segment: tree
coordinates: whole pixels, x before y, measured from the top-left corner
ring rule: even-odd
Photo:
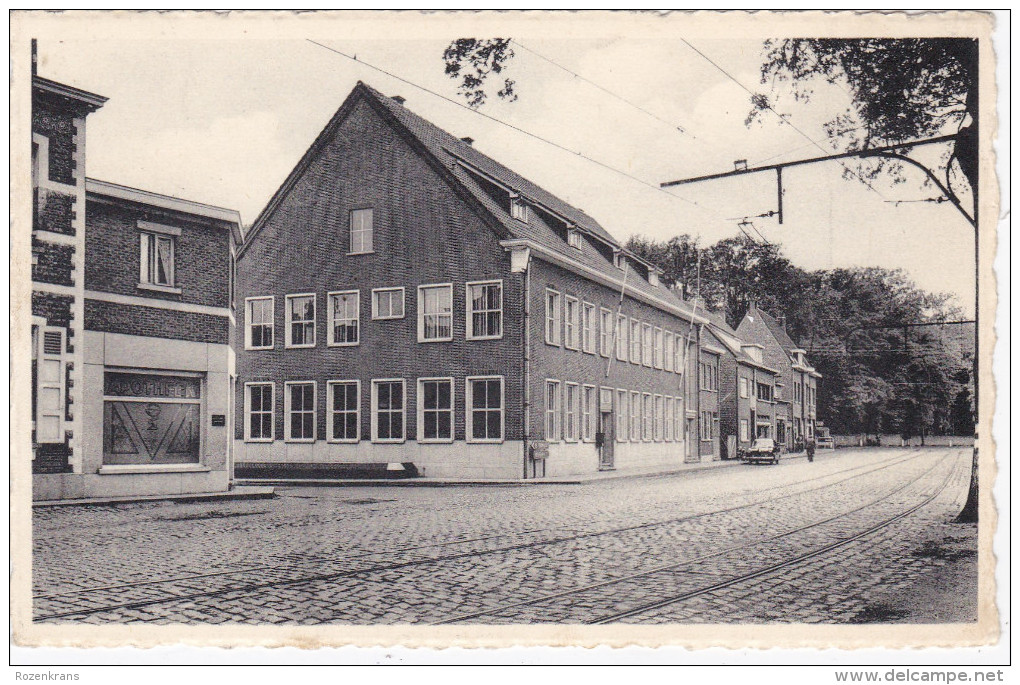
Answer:
[[[485,101],[487,96],[484,86],[489,74],[502,74],[507,64],[514,56],[510,38],[494,38],[488,39],[460,38],[451,42],[443,53],[445,64],[445,72],[450,78],[461,80],[457,88],[470,107],[478,109]],[[497,96],[512,102],[517,99],[514,80],[504,77],[502,88],[497,92]]]
[[[845,87],[851,98],[850,106],[827,123],[827,134],[834,139],[846,141],[846,149],[860,150],[950,133],[958,134],[940,170],[946,179],[945,187],[953,192],[952,174],[959,169],[973,193],[977,188],[978,150],[978,40],[963,38],[911,38],[907,39],[790,39],[765,41],[760,83],[771,85],[771,92],[754,94],[748,124],[758,119],[768,110],[778,113],[779,93],[787,90],[796,101],[809,101],[816,95],[815,88],[820,78],[833,86]],[[872,177],[886,167],[898,172],[902,166],[880,157],[884,161],[870,171]]]
[[[795,100],[809,101],[813,95],[812,85],[820,78],[833,85],[846,86],[851,99],[850,108],[827,123],[827,133],[834,138],[849,138],[849,149],[862,149],[950,132],[957,135],[938,170],[924,169],[930,178],[945,177],[942,185],[948,198],[963,211],[953,180],[956,168],[966,181],[975,207],[968,218],[977,226],[979,149],[978,40],[967,38],[914,38],[906,39],[791,39],[766,41],[760,83],[771,84],[772,94],[754,94],[748,124],[768,110],[778,113],[775,98],[778,89],[788,87]],[[957,521],[976,522],[978,511],[977,453],[975,449],[968,500]],[[905,159],[886,156],[870,172],[873,177],[887,167],[897,175]]]

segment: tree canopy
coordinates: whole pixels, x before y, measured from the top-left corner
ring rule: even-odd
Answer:
[[[769,86],[768,92],[754,94],[748,124],[759,119],[769,109],[778,114],[782,95],[789,94],[797,101],[809,101],[816,97],[819,80],[845,90],[852,100],[850,106],[826,124],[827,134],[834,139],[844,141],[847,149],[857,150],[948,134],[960,134],[943,161],[942,173],[947,177],[946,187],[952,190],[951,174],[960,169],[971,191],[977,187],[978,45],[976,40],[963,38],[927,38],[869,39],[777,39],[764,42],[760,84]],[[873,167],[873,175],[884,167]]]
[[[949,321],[961,318],[948,295],[922,291],[900,270],[861,267],[806,271],[789,262],[778,245],[758,243],[745,236],[722,240],[706,248],[686,234],[663,243],[637,236],[626,247],[664,270],[662,281],[689,296],[700,296],[708,308],[723,313],[729,325],[736,328],[751,302],[782,320],[791,338],[808,351],[809,359],[824,377],[819,387],[819,417],[837,433],[899,433],[913,437],[929,434],[973,434],[972,389],[973,327],[954,325],[904,329],[903,324]]]

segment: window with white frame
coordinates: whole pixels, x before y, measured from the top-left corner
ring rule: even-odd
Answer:
[[[575,228],[568,228],[568,245],[579,250],[582,249],[582,236],[579,230]]]
[[[582,351],[586,353],[595,354],[595,307],[593,304],[582,302],[581,321]]]
[[[467,377],[466,382],[466,401],[467,425],[467,442],[501,442],[503,438],[505,420],[504,411],[504,399],[503,376],[491,376],[489,377]]]
[[[642,408],[641,393],[637,391],[631,391],[630,413],[631,417],[630,438],[631,442],[639,442],[642,438]]]
[[[349,346],[358,345],[360,341],[360,295],[358,290],[352,291],[328,293],[329,331],[328,345],[333,346]]]
[[[560,402],[560,382],[555,380],[547,380],[545,394],[545,437],[547,441],[556,441],[560,440],[561,413]]]
[[[449,442],[453,441],[454,410],[453,401],[454,391],[452,378],[423,378],[418,380],[418,440],[425,443],[432,442]]]
[[[642,427],[642,438],[645,442],[653,440],[654,411],[653,396],[649,393],[643,393],[642,398],[643,420]]]
[[[328,442],[357,443],[360,438],[360,382],[356,380],[350,381],[328,381],[327,386],[327,438]]]
[[[674,411],[673,415],[674,421],[674,437],[675,441],[682,442],[684,438],[683,425],[684,418],[683,403],[682,398],[675,398],[674,405]]]
[[[247,298],[245,302],[246,310],[245,348],[254,350],[261,349],[272,349],[274,345],[274,296],[265,297]]]
[[[608,358],[611,353],[611,348],[613,336],[612,330],[613,322],[612,312],[604,308],[600,308],[599,335],[599,352],[601,356]]]
[[[595,440],[596,417],[596,386],[582,385],[581,406],[582,413],[581,424],[581,436],[583,441],[587,442],[591,442]]]
[[[712,413],[708,411],[701,411],[701,441],[711,441],[713,438],[713,428]]]
[[[370,207],[366,209],[355,209],[350,212],[350,254],[360,254],[373,252],[373,211]]]
[[[683,354],[685,339],[683,335],[677,332],[675,339],[675,343],[673,355],[674,357],[674,371],[679,374],[683,373]]]
[[[749,424],[747,419],[740,419],[740,440],[743,442],[747,442],[749,439]]]
[[[747,399],[749,397],[748,380],[746,377],[740,377],[739,382],[739,397],[743,399]]]
[[[654,335],[654,367],[658,369],[663,369],[663,330],[660,328],[655,328]]]
[[[565,301],[564,315],[565,331],[565,347],[569,349],[578,349],[579,321],[580,315],[578,299],[570,296],[566,296]]]
[[[372,290],[372,316],[373,320],[401,319],[405,316],[404,305],[405,291],[403,287],[397,287],[393,288],[381,288]]]
[[[403,442],[405,435],[405,383],[403,379],[378,379],[372,381],[372,442]]]
[[[618,442],[624,442],[628,440],[628,414],[629,396],[628,391],[619,388],[616,392],[616,438]]]
[[[641,339],[641,323],[635,319],[631,319],[630,324],[630,333],[631,343],[630,362],[634,364],[641,364],[641,359],[642,346]]]
[[[654,395],[654,409],[655,413],[654,420],[654,434],[653,436],[655,441],[662,441],[664,434],[664,405],[663,396],[659,395]]]
[[[615,332],[616,338],[616,358],[620,361],[627,361],[628,357],[629,337],[628,339],[629,321],[627,316],[621,314],[617,316]]]
[[[245,411],[246,415],[245,428],[245,440],[251,442],[272,442],[275,438],[274,421],[275,399],[275,383],[268,382],[264,383],[245,383]]]
[[[169,287],[175,287],[175,256],[175,235],[143,231],[140,234],[140,282],[144,284]]]
[[[561,340],[561,297],[560,293],[554,290],[546,289],[546,326],[545,339],[547,344],[560,346]]]
[[[578,440],[578,415],[579,387],[577,383],[565,383],[564,410],[564,441],[575,442]]]
[[[418,321],[418,332],[419,342],[446,341],[452,340],[453,333],[452,284],[441,284],[419,286]]]
[[[529,208],[527,204],[523,199],[513,193],[511,196],[511,217],[528,224],[529,218]]]
[[[492,339],[499,338],[503,335],[502,292],[502,281],[480,283],[470,283],[466,284],[467,308],[467,339]]]
[[[674,438],[673,412],[674,406],[674,398],[667,395],[664,399],[664,434],[663,439],[667,442],[673,442]]]
[[[314,294],[303,294],[299,295],[287,295],[286,300],[287,305],[286,312],[286,347],[312,347],[316,345],[315,322],[316,317],[315,308],[315,302],[316,298]]]
[[[664,331],[663,348],[663,359],[664,369],[668,372],[674,372],[674,358],[675,350],[673,333],[669,331]]]
[[[653,366],[653,330],[651,324],[642,324],[642,364],[649,367]]]
[[[316,398],[316,382],[301,381],[301,382],[285,382],[285,440],[292,442],[314,442],[315,438]]]

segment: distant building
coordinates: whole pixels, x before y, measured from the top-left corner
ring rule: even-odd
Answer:
[[[737,329],[737,333],[741,338],[761,346],[763,361],[780,372],[776,382],[776,423],[773,437],[790,449],[813,437],[816,418],[817,396],[817,382],[821,375],[810,366],[806,358],[806,352],[793,342],[782,324],[752,303]]]
[[[414,114],[400,98],[388,98],[359,82],[255,222],[237,259],[239,320],[235,444],[238,475],[320,476],[403,472],[432,477],[517,479],[621,469],[667,468],[700,458],[697,324],[706,322],[661,282],[655,268],[627,251],[594,219],[479,152],[470,142],[453,136]]]
[[[105,98],[33,76],[33,399],[33,498],[45,500],[109,496],[136,496],[216,491],[228,489],[233,356],[230,344],[234,317],[229,280],[233,250],[241,238],[238,212],[85,178],[85,116],[103,104]]]
[[[710,314],[712,322],[706,329],[704,348],[712,347],[719,350],[720,378],[719,408],[720,422],[720,451],[724,458],[735,458],[740,450],[746,450],[756,438],[775,438],[776,415],[775,388],[779,372],[765,363],[762,346],[743,341],[719,314]]]

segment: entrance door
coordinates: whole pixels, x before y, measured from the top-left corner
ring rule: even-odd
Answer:
[[[776,441],[778,444],[785,445],[786,443],[786,429],[785,422],[781,420],[777,420],[776,427]]]
[[[609,470],[613,469],[615,464],[614,455],[616,439],[615,434],[615,422],[612,412],[604,411],[600,412],[601,422],[601,444],[599,450],[599,466],[600,470]]]

